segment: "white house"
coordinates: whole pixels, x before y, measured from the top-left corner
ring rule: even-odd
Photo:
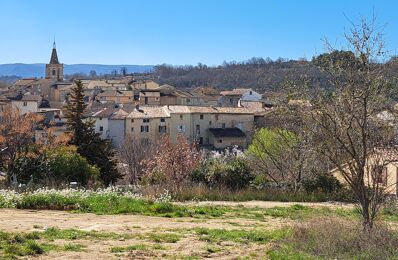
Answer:
[[[241,101],[257,101],[261,100],[262,96],[262,95],[257,92],[252,90],[253,89],[236,89],[232,90],[226,91],[221,91],[220,94],[221,96],[219,100],[219,106],[226,107],[237,107],[240,100]]]
[[[21,99],[17,100],[12,100],[11,102],[13,107],[19,109],[21,115],[28,113],[36,113],[39,111],[39,107],[42,99],[39,95],[23,95]]]

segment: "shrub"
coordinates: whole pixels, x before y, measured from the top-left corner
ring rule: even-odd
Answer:
[[[74,181],[78,182],[83,185],[86,185],[90,179],[95,179],[99,176],[99,172],[98,168],[91,166],[85,158],[78,154],[74,146],[59,146],[54,148],[50,148],[44,151],[44,153],[36,157],[29,157],[27,156],[18,158],[15,163],[15,170],[18,176],[18,180],[27,183],[32,177],[34,182],[38,183],[40,182],[46,184],[46,185],[57,186]]]
[[[320,174],[313,177],[315,178],[310,178],[303,181],[303,185],[304,189],[308,192],[320,191],[327,192],[329,193],[338,191],[342,189],[342,185],[341,184],[334,176],[327,174]]]
[[[398,253],[398,236],[397,232],[390,229],[386,225],[379,223],[371,231],[364,231],[361,223],[334,218],[320,218],[297,224],[293,227],[292,236],[282,241],[270,255],[277,255],[281,258],[286,258],[291,254],[295,252],[300,252],[309,256],[330,259],[393,259]]]
[[[198,170],[193,173],[192,178],[194,182],[204,183],[209,187],[213,188],[217,188],[224,187],[235,190],[244,188],[248,186],[253,181],[255,177],[248,166],[246,160],[243,158],[235,158],[227,162],[222,161],[224,160],[213,158],[205,161]]]

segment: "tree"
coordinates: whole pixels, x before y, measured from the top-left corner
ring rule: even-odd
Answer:
[[[37,114],[29,113],[22,115],[20,114],[20,110],[10,105],[3,111],[2,122],[0,125],[0,146],[1,150],[0,154],[2,161],[3,167],[5,167],[7,171],[7,180],[10,184],[14,175],[13,182],[17,181],[14,174],[14,163],[19,156],[23,156],[29,153],[30,148],[34,143],[35,132],[34,129],[43,119],[43,117]]]
[[[179,135],[175,143],[172,142],[168,136],[163,136],[160,141],[156,145],[157,148],[154,152],[152,158],[143,162],[146,175],[156,174],[160,174],[163,179],[163,183],[173,191],[183,188],[183,184],[186,184],[191,178],[191,176],[195,169],[199,166],[201,159],[201,155],[196,146],[189,143],[185,136]]]
[[[251,161],[251,165],[258,174],[263,174],[278,186],[285,186],[292,187],[295,191],[299,188],[301,183],[305,176],[309,174],[306,170],[307,160],[305,154],[306,148],[304,148],[300,138],[292,132],[284,129],[271,129],[261,128],[254,135],[252,142],[248,148],[247,153],[248,156]]]
[[[69,183],[72,181],[76,181],[85,186],[89,180],[95,181],[99,174],[98,168],[90,165],[86,159],[77,153],[75,146],[60,145],[55,147],[48,147],[40,154],[36,156],[32,155],[26,155],[17,159],[15,169],[19,179],[26,183],[29,182],[38,183],[49,186],[56,186]]]
[[[391,161],[397,159],[397,154],[394,147],[394,136],[391,122],[379,117],[380,113],[388,109],[388,96],[391,86],[384,76],[385,65],[380,62],[385,54],[382,30],[377,27],[374,17],[371,21],[362,18],[359,24],[352,24],[352,28],[349,33],[345,35],[349,48],[347,52],[338,52],[327,43],[329,54],[318,59],[318,66],[327,73],[332,89],[320,91],[310,100],[313,105],[310,124],[315,126],[314,131],[315,140],[320,152],[336,167],[354,193],[358,201],[358,207],[363,219],[363,225],[365,230],[371,229],[385,194],[385,189],[378,180],[382,171],[378,173],[373,170],[375,166],[383,168]]]
[[[150,159],[152,155],[153,150],[153,146],[150,144],[145,144],[141,143],[140,139],[135,138],[129,135],[128,135],[119,149],[119,154],[121,162],[127,164],[129,175],[128,173],[129,182],[134,185],[137,185],[139,179],[143,174],[143,161],[146,159]]]
[[[76,85],[72,90],[71,98],[67,108],[66,116],[69,128],[72,134],[70,144],[77,146],[77,152],[87,159],[89,163],[98,167],[100,171],[100,178],[104,184],[108,185],[115,182],[121,176],[116,167],[115,154],[110,141],[102,139],[99,134],[95,132],[94,121],[86,118],[84,114],[87,106],[84,102],[83,86],[81,81],[75,81]]]

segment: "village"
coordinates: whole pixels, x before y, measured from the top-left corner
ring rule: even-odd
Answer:
[[[234,146],[246,148],[250,141],[255,127],[263,123],[264,115],[273,107],[263,94],[258,93],[250,88],[219,91],[210,87],[196,88],[191,91],[178,89],[169,85],[160,85],[151,80],[137,80],[132,76],[122,76],[112,79],[75,79],[71,81],[64,81],[63,64],[59,62],[55,43],[54,41],[50,62],[46,65],[45,78],[28,78],[20,79],[0,94],[2,108],[10,104],[14,107],[18,108],[21,114],[36,113],[45,115],[45,124],[54,128],[54,135],[60,135],[66,132],[64,110],[70,98],[71,90],[75,85],[75,81],[81,81],[84,87],[84,99],[88,106],[86,113],[87,117],[95,121],[95,130],[100,133],[102,138],[111,140],[113,145],[117,150],[127,134],[138,138],[143,142],[155,142],[161,135],[168,134],[172,140],[176,140],[177,134],[182,134],[192,142],[197,142],[200,146],[221,149]],[[35,136],[38,141],[46,137],[46,133],[38,127]]]
[[[347,1],[343,2],[303,1],[245,1],[211,0],[191,1],[37,1],[0,1],[0,31],[5,40],[0,41],[0,259],[182,259],[253,259],[288,260],[338,259],[395,260],[398,255],[398,58],[395,54],[398,23],[393,1]]]

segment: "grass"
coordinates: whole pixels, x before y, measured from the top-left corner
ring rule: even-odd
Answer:
[[[20,209],[35,209],[58,210],[70,210],[83,213],[110,214],[137,214],[150,216],[173,217],[194,217],[198,218],[203,217],[220,217],[225,213],[222,209],[210,206],[196,207],[190,207],[178,205],[168,202],[157,202],[136,198],[132,198],[115,195],[91,195],[84,197],[70,197],[57,194],[32,194],[22,197],[22,199],[16,203],[16,207]]]
[[[125,252],[138,250],[142,251],[157,250],[165,250],[167,249],[163,246],[159,244],[150,245],[146,244],[138,244],[134,245],[131,245],[122,247],[120,246],[112,247],[111,249],[111,253],[121,253]]]
[[[56,239],[73,240],[101,240],[110,239],[114,240],[119,239],[130,239],[136,236],[132,234],[119,234],[111,232],[86,231],[75,229],[63,229],[63,230],[56,228],[50,228],[43,232],[38,232],[36,231],[29,234],[37,235],[40,238],[46,239],[51,241]]]
[[[216,229],[203,228],[199,228],[195,230],[197,235],[198,235],[200,240],[205,240],[203,241],[214,243],[218,243],[222,241],[230,241],[238,243],[242,243],[246,244],[250,242],[253,243],[265,244],[271,241],[280,239],[284,237],[288,234],[288,229],[284,229],[272,231],[260,230],[242,230],[234,229],[236,230]]]
[[[204,185],[190,185],[187,187],[179,190],[173,195],[173,199],[177,201],[188,201],[192,200],[205,201],[237,201],[239,202],[256,200],[265,201],[297,202],[315,202],[340,201],[351,202],[353,198],[347,191],[341,191],[333,193],[319,192],[306,192],[302,191],[298,192],[294,192],[277,189],[264,189],[248,188],[237,190],[232,190],[225,188],[209,188]]]
[[[153,232],[146,235],[146,237],[150,240],[157,243],[175,243],[179,241],[181,237],[180,235],[173,233],[155,233]]]
[[[78,252],[82,252],[85,247],[84,245],[80,244],[65,244],[63,247],[63,251],[69,251]]]
[[[40,243],[36,241],[40,238],[35,234],[30,233],[24,234],[17,234],[4,232],[0,232],[0,250],[2,258],[8,259],[13,259],[18,257],[34,255],[39,255],[51,250],[57,249],[57,246],[52,244]]]
[[[380,222],[370,231],[364,231],[360,223],[356,221],[335,217],[313,219],[309,221],[299,222],[292,228],[290,235],[279,241],[268,254],[270,259],[381,259],[397,259],[398,253],[398,232],[392,230]]]

